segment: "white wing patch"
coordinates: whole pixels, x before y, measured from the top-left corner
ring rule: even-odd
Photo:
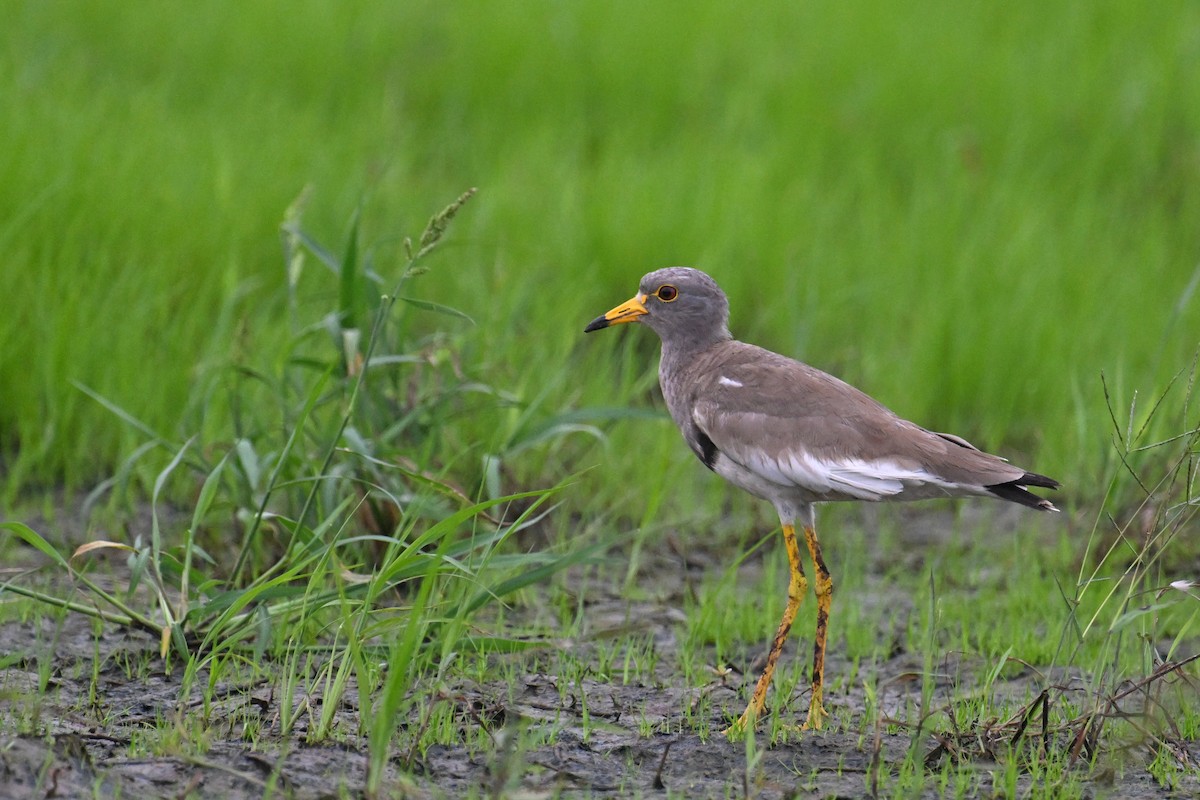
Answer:
[[[835,499],[839,497],[876,501],[903,494],[914,499],[920,498],[982,493],[980,488],[947,481],[922,469],[904,466],[889,460],[868,461],[852,458],[825,460],[804,452],[786,454],[783,458],[773,458],[760,453],[751,457],[745,467],[771,483],[784,487],[795,486],[817,495]]]
[[[724,376],[721,376],[717,382],[721,385],[736,388],[741,388],[745,385],[741,382]]]

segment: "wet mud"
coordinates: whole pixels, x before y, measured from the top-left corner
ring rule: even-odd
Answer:
[[[628,683],[604,674],[566,680],[547,671],[548,657],[516,657],[517,680],[421,687],[434,702],[453,708],[455,722],[485,745],[393,751],[386,783],[388,797],[661,797],[854,798],[887,795],[888,775],[913,754],[932,771],[951,758],[977,771],[975,797],[1006,796],[1008,785],[993,755],[1014,744],[1031,747],[1042,738],[1038,708],[1022,721],[961,721],[961,737],[940,725],[916,732],[925,664],[898,644],[885,662],[872,665],[872,677],[844,680],[856,668],[831,649],[827,669],[836,690],[826,694],[832,716],[828,731],[790,733],[772,745],[760,732],[753,750],[716,734],[744,705],[754,672],[716,674],[707,685],[688,688],[671,656],[683,615],[678,603],[624,600],[614,591],[589,605],[588,618],[594,630],[618,630],[634,621],[662,655],[652,677]],[[182,670],[131,680],[129,665],[156,659],[157,641],[141,633],[99,627],[78,615],[47,617],[0,623],[0,798],[130,797],[137,798],[362,797],[369,751],[358,730],[357,693],[352,685],[333,715],[335,736],[316,745],[305,744],[311,714],[282,736],[275,688],[265,684],[213,686],[208,706],[199,687],[180,705]],[[1077,766],[1089,797],[1200,797],[1200,772],[1184,770],[1173,788],[1163,788],[1145,767],[1150,755],[1133,741],[1119,758],[1108,753],[1089,765],[1086,753]],[[969,691],[984,667],[963,655],[947,654],[937,666],[932,706]],[[1032,668],[1009,674],[993,686],[994,696],[1028,704],[1048,677]],[[1065,672],[1050,677],[1061,690],[1054,702],[1086,702],[1082,677]],[[645,580],[680,581],[678,557],[653,558]],[[903,609],[912,600],[881,589],[856,601]],[[801,632],[789,643],[783,659],[808,659],[812,643]],[[1046,746],[1065,750],[1074,746],[1069,728],[1046,732]],[[798,723],[807,705],[807,687],[800,685],[787,705]],[[706,716],[711,736],[697,736],[695,721],[682,718],[688,708]],[[1200,744],[1184,739],[1180,762],[1200,763]],[[163,741],[172,725],[204,740]],[[1026,774],[1015,782],[1024,797],[1041,793]],[[690,552],[698,570],[706,568],[704,552]],[[320,710],[320,695],[295,699]],[[941,789],[930,785],[925,796],[940,797]],[[867,694],[869,684],[879,694],[873,704]],[[1136,696],[1123,709],[1136,714]],[[420,711],[406,725],[422,725]]]

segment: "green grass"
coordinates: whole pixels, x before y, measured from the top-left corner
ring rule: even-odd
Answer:
[[[392,372],[427,360],[418,353],[424,340],[408,333],[406,308],[461,318],[460,311],[410,296],[408,286],[430,269],[423,263],[441,243],[449,225],[472,195],[469,191],[431,217],[421,234],[402,243],[406,261],[398,274],[384,279],[358,247],[359,230],[353,225],[339,256],[306,232],[300,202],[290,209],[284,234],[290,297],[295,297],[308,258],[331,270],[336,289],[324,294],[333,305],[318,330],[296,325],[284,358],[267,371],[239,365],[229,395],[233,409],[259,396],[270,403],[280,423],[265,427],[235,413],[236,441],[172,441],[108,398],[86,390],[118,419],[148,439],[98,491],[121,487],[133,467],[156,447],[173,454],[152,482],[149,528],[124,541],[95,538],[69,552],[60,535],[47,537],[20,522],[0,522],[7,543],[22,541],[84,591],[80,599],[69,588],[32,586],[20,569],[3,587],[6,602],[22,597],[108,625],[153,634],[164,673],[181,672],[178,706],[153,721],[149,735],[130,738],[134,753],[205,755],[216,729],[211,696],[222,682],[267,681],[280,692],[280,732],[289,738],[304,714],[295,699],[321,696],[319,712],[307,705],[307,742],[357,736],[369,742],[366,792],[378,797],[397,728],[419,702],[418,681],[441,678],[466,653],[521,650],[530,645],[501,630],[486,633],[473,623],[475,612],[595,555],[597,546],[520,553],[505,544],[544,515],[542,507],[570,481],[545,489],[471,499],[427,459],[440,415],[457,411],[457,396],[467,391],[497,393],[489,386],[451,381],[441,370],[398,382]],[[176,526],[166,513],[167,497],[182,487],[195,498],[190,522]],[[125,555],[128,571],[113,583],[91,573],[97,553]],[[362,714],[348,731],[337,713],[354,692]],[[200,716],[186,711],[198,686],[204,686]],[[539,438],[550,441],[562,434],[550,425]],[[264,659],[279,670],[260,668]]]
[[[632,293],[640,273],[668,263],[692,263],[716,274],[732,296],[736,332],[837,372],[920,422],[961,433],[1067,480],[1074,496],[1094,496],[1093,476],[1108,456],[1099,374],[1106,371],[1123,406],[1136,390],[1153,391],[1195,350],[1200,313],[1189,292],[1200,248],[1200,176],[1197,8],[1164,2],[1147,11],[1111,2],[1008,5],[999,9],[778,4],[752,14],[665,5],[615,15],[604,3],[450,8],[434,3],[352,7],[332,16],[322,3],[231,5],[200,11],[171,2],[133,13],[101,3],[20,5],[7,26],[0,72],[9,119],[0,163],[1,277],[15,301],[0,323],[5,352],[26,354],[0,363],[0,445],[6,454],[8,489],[102,478],[140,439],[71,385],[79,381],[128,408],[157,431],[224,430],[230,411],[196,391],[210,369],[277,351],[287,340],[276,233],[283,212],[304,185],[314,186],[310,222],[322,240],[338,240],[359,197],[380,263],[397,260],[397,235],[416,228],[430,206],[474,184],[482,194],[429,296],[470,313],[479,326],[457,332],[470,373],[553,410],[633,402],[646,386],[653,344],[638,332],[582,340],[581,323]],[[678,443],[667,425],[644,424],[614,436],[618,455],[568,451],[572,464],[604,462],[630,481],[596,480],[596,494],[627,501],[626,485],[644,485]],[[459,420],[477,458],[515,434],[501,413]],[[519,462],[511,467],[524,479],[540,467]],[[686,488],[674,512],[697,500]]]
[[[530,750],[554,740],[559,728],[492,731],[446,697],[443,686],[467,680],[514,684],[530,671],[557,675],[561,703],[588,702],[588,681],[693,689],[664,721],[639,708],[638,730],[712,738],[712,693],[727,666],[747,669],[781,615],[786,567],[774,537],[746,556],[778,523],[765,505],[721,487],[689,458],[655,398],[655,337],[641,329],[583,337],[585,322],[632,294],[643,271],[687,263],[713,273],[731,295],[734,333],[838,373],[924,425],[955,432],[1065,482],[1063,527],[995,537],[964,514],[946,546],[906,545],[899,514],[821,510],[836,590],[832,643],[851,665],[833,691],[862,698],[867,715],[843,715],[869,749],[877,727],[906,732],[999,726],[1034,700],[997,690],[1023,666],[1082,669],[1083,694],[1055,693],[1051,713],[1058,735],[1105,713],[1102,700],[1196,640],[1195,596],[1170,586],[1193,555],[1196,434],[1193,360],[1200,344],[1200,82],[1200,7],[1171,1],[1146,9],[1113,0],[956,9],[934,4],[775,4],[749,12],[684,3],[614,11],[610,4],[342,4],[161,4],[133,10],[97,2],[18,4],[1,34],[0,277],[10,296],[0,340],[0,504],[47,513],[48,529],[7,528],[0,555],[20,538],[65,565],[54,491],[82,489],[113,544],[70,561],[107,620],[161,635],[164,661],[121,664],[131,676],[180,668],[210,713],[218,682],[265,680],[279,693],[280,730],[314,742],[356,737],[369,745],[373,792],[390,758],[408,765],[430,746],[462,744],[496,763],[495,795],[515,786]],[[1076,767],[1015,748],[985,777],[971,756],[926,767],[918,746],[868,777],[902,796],[932,789],[951,797],[1052,786],[1064,796],[1086,793]],[[677,590],[644,582],[660,573],[664,539],[710,555],[704,575],[686,575],[677,652],[662,652],[638,626],[596,631],[587,612],[610,591],[653,604]],[[784,741],[804,699],[808,658],[781,663],[767,722],[730,791],[752,793],[766,743]],[[204,753],[211,732],[203,720],[166,717],[130,745],[132,753]],[[894,689],[878,676],[897,642],[915,657],[919,695],[896,721],[879,711]],[[442,241],[423,241],[426,220],[469,187],[479,187]],[[86,604],[19,580],[5,587],[88,614]],[[1150,770],[1164,786],[1177,779],[1178,763],[1160,746]],[[130,506],[151,497],[156,516],[123,538]],[[375,712],[347,729],[334,710],[348,699]],[[600,544],[618,544],[623,563],[592,564]],[[951,654],[961,655],[949,692],[935,684]],[[21,730],[42,730],[37,702],[22,707]],[[1200,719],[1185,707],[1172,722],[1194,739]],[[798,638],[813,628],[811,597],[795,623]],[[1107,719],[1109,742],[1140,733]],[[585,705],[584,734],[608,724]],[[269,736],[245,720],[245,737]],[[111,573],[131,584],[105,590]]]

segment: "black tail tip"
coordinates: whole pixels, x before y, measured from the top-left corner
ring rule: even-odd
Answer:
[[[1026,472],[1023,477],[1013,482],[1019,485],[1030,486],[1052,489],[1058,489],[1061,485],[1059,481],[1040,474]]]
[[[1025,487],[1030,486],[1051,489],[1058,489],[1061,485],[1058,481],[1043,475],[1032,473],[1025,473],[1021,478],[1005,483],[987,486],[987,490],[997,497],[1032,508],[1048,512],[1059,512],[1058,508],[1048,500],[1030,492]]]

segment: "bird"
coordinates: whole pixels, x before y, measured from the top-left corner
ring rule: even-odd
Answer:
[[[734,338],[729,329],[729,301],[712,277],[691,267],[667,267],[643,275],[636,295],[586,325],[585,333],[634,322],[649,326],[661,339],[659,382],[668,411],[692,451],[705,467],[741,489],[772,503],[779,517],[790,570],[786,604],[763,669],[743,714],[723,732],[731,736],[753,728],[761,717],[776,665],[809,585],[802,563],[797,524],[813,565],[817,608],[808,714],[800,730],[819,730],[828,714],[823,703],[825,654],[833,585],[815,528],[815,504],[833,501],[897,501],[949,497],[989,496],[1047,512],[1059,511],[1050,501],[1029,491],[1029,487],[1059,489],[1059,481],[1016,467],[1001,457],[980,450],[959,436],[931,431],[901,417],[859,389],[815,367]]]

